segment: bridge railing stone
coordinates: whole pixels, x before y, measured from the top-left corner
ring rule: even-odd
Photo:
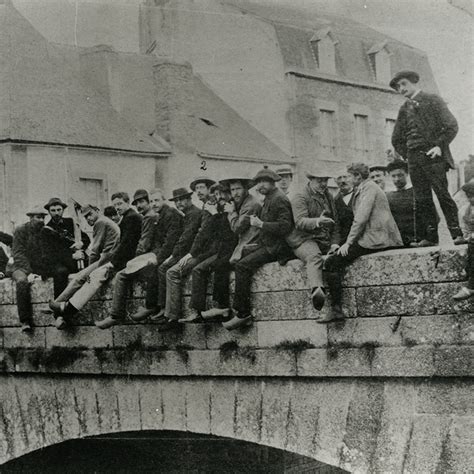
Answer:
[[[138,324],[128,320],[110,330],[103,331],[95,327],[94,322],[106,316],[110,310],[112,291],[110,284],[103,288],[83,310],[68,330],[59,332],[53,325],[53,317],[43,312],[53,294],[52,281],[35,282],[32,286],[34,333],[29,336],[21,332],[16,310],[16,294],[11,279],[0,280],[0,347],[2,351],[3,369],[8,372],[23,371],[98,373],[128,373],[166,375],[293,376],[312,377],[407,376],[418,377],[472,375],[474,331],[474,300],[455,305],[452,296],[465,278],[464,270],[465,248],[440,249],[429,248],[416,250],[393,250],[360,258],[348,270],[344,280],[343,309],[346,319],[329,325],[319,325],[315,320],[317,314],[311,306],[305,268],[299,260],[293,260],[284,266],[274,263],[265,265],[255,276],[252,288],[254,326],[241,331],[227,332],[221,325],[208,323],[187,325],[178,333],[160,333],[158,326],[150,323]],[[144,303],[144,288],[137,282],[127,302],[127,311],[132,312]],[[187,315],[190,296],[189,280],[185,285],[183,307]],[[398,329],[392,330],[400,318]],[[211,287],[207,291],[211,300]]]

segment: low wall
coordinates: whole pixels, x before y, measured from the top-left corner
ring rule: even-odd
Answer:
[[[347,319],[323,326],[315,322],[316,311],[311,306],[304,267],[297,259],[282,267],[275,263],[266,265],[257,273],[252,287],[255,324],[250,328],[240,331],[228,332],[218,324],[204,323],[184,326],[180,333],[159,333],[157,325],[126,322],[109,330],[100,330],[94,326],[94,321],[107,316],[111,302],[111,286],[107,287],[83,310],[69,330],[60,332],[52,325],[53,317],[42,312],[53,295],[51,281],[35,283],[32,287],[35,329],[33,335],[23,334],[20,329],[15,307],[15,290],[10,280],[0,281],[0,339],[4,369],[8,371],[59,371],[89,373],[140,373],[162,375],[211,375],[340,376],[348,377],[375,376],[405,377],[458,376],[472,376],[474,329],[473,320],[474,300],[455,305],[452,297],[465,277],[463,268],[465,248],[389,251],[361,258],[351,266],[344,280],[343,310]],[[130,312],[143,303],[143,288],[137,283],[127,304]],[[71,363],[46,366],[55,357],[54,353],[41,355],[42,350],[56,353]],[[189,281],[185,286],[184,306],[187,310],[190,290]],[[143,351],[143,357],[131,357],[137,351]],[[391,330],[402,315],[397,331]]]

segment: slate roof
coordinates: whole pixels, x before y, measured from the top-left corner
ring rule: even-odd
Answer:
[[[220,0],[225,4],[270,23],[274,26],[285,66],[289,69],[303,70],[310,74],[317,74],[318,70],[311,44],[316,33],[318,37],[324,32],[329,30],[333,39],[337,41],[336,54],[336,64],[337,76],[345,79],[359,81],[366,83],[375,82],[368,55],[371,50],[376,49],[384,42],[391,54],[392,73],[405,69],[414,69],[418,71],[423,81],[423,86],[436,92],[437,88],[425,52],[405,44],[373,29],[347,18],[325,15],[313,14],[295,7],[287,7],[280,5],[261,4],[255,3],[250,0]]]
[[[108,102],[84,81],[80,79],[78,59],[70,49],[49,43],[14,7],[8,4],[0,4],[0,141],[59,144],[64,145],[110,149],[144,153],[161,154],[170,153],[167,144],[146,135],[134,127],[118,114]]]

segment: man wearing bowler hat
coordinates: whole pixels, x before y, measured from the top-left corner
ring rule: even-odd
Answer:
[[[55,281],[54,296],[57,297],[66,287],[68,283],[68,274],[78,272],[78,261],[85,258],[84,250],[88,247],[90,240],[86,233],[81,232],[81,241],[76,243],[74,228],[75,224],[72,218],[63,217],[64,210],[68,207],[61,199],[53,196],[44,207],[49,212],[49,219],[42,230],[43,236],[44,253],[45,263],[48,268],[48,273],[55,277]]]
[[[185,188],[178,188],[173,191],[172,196],[169,200],[175,203],[177,209],[184,215],[183,226],[183,230],[179,238],[174,245],[171,255],[158,267],[158,313],[152,316],[151,319],[161,325],[160,331],[178,330],[180,326],[177,320],[181,318],[178,312],[170,312],[169,309],[180,308],[181,302],[181,294],[180,290],[170,295],[167,276],[169,271],[173,268],[173,272],[186,271],[186,265],[192,265],[193,261],[183,260],[189,253],[201,225],[202,215],[202,211],[192,203],[192,192]]]
[[[229,330],[252,324],[251,309],[251,289],[252,277],[256,270],[266,263],[276,261],[288,253],[288,246],[285,239],[290,233],[293,227],[293,219],[290,201],[277,187],[276,183],[282,178],[274,172],[266,167],[257,173],[253,180],[257,186],[259,192],[265,196],[264,202],[260,216],[250,216],[250,226],[258,228],[260,231],[256,247],[249,254],[238,261],[235,265],[235,292],[233,306],[234,313],[232,318],[222,324]]]
[[[128,261],[123,269],[119,270],[116,275],[113,282],[112,301],[112,305],[109,316],[100,321],[96,321],[96,326],[102,329],[107,329],[117,324],[126,317],[126,300],[131,286],[134,280],[148,280],[157,262],[155,250],[158,233],[158,216],[151,207],[149,193],[143,189],[138,189],[134,194],[132,202],[142,217],[140,238],[136,248],[135,257]]]
[[[280,190],[291,200],[292,196],[292,189],[293,175],[293,171],[290,165],[284,165],[286,166],[281,166],[274,171],[280,176],[280,180],[277,185]]]
[[[44,226],[44,219],[47,213],[42,207],[36,206],[26,213],[30,221],[17,227],[13,235],[12,252],[14,260],[12,270],[12,278],[16,285],[17,307],[19,319],[22,326],[22,331],[29,332],[32,330],[32,313],[30,289],[30,285],[33,281],[42,277],[46,277],[48,272],[43,256],[42,235],[42,230]]]
[[[401,107],[397,118],[392,137],[392,143],[395,149],[408,163],[409,172],[415,195],[416,206],[422,220],[422,233],[420,242],[411,244],[417,247],[437,245],[439,241],[437,215],[433,200],[432,191],[436,193],[450,232],[455,244],[459,244],[464,242],[459,224],[457,207],[448,190],[448,184],[446,173],[450,168],[454,168],[454,162],[448,145],[456,136],[458,129],[457,121],[448,109],[445,103],[439,96],[421,91],[418,85],[420,75],[413,71],[401,71],[395,75],[389,85],[407,99]]]
[[[328,180],[338,174],[333,163],[328,162],[324,163],[316,163],[306,174],[309,181],[304,189],[297,193],[291,201],[295,224],[295,228],[288,237],[287,240],[295,255],[306,264],[306,268],[308,279],[311,289],[311,299],[313,307],[318,311],[323,308],[326,296],[323,281],[323,254],[334,253],[338,250],[340,243],[339,221],[334,200],[328,189]]]

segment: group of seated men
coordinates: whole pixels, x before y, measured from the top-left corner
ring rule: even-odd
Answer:
[[[62,217],[66,204],[54,197],[43,208],[37,207],[28,212],[29,222],[15,229],[12,246],[13,262],[9,273],[16,284],[19,319],[25,332],[33,330],[29,284],[36,278],[54,277],[54,299],[49,305],[58,329],[64,329],[104,284],[113,279],[112,306],[109,315],[95,324],[104,330],[120,323],[127,316],[126,301],[131,284],[137,280],[145,282],[145,305],[129,317],[135,321],[149,320],[160,325],[160,331],[177,331],[186,323],[209,321],[221,322],[228,331],[252,324],[251,305],[251,286],[253,274],[264,264],[275,261],[283,264],[295,257],[305,262],[312,306],[320,312],[330,292],[332,306],[317,322],[326,323],[343,317],[341,307],[341,281],[343,269],[357,257],[385,249],[408,245],[416,240],[412,196],[405,196],[406,180],[406,163],[400,160],[389,166],[397,190],[387,195],[370,177],[369,167],[362,163],[351,164],[344,175],[331,175],[317,166],[306,173],[307,185],[289,194],[288,178],[281,190],[278,185],[289,170],[277,170],[280,174],[266,167],[250,179],[238,176],[216,182],[208,177],[198,177],[186,188],[175,189],[168,200],[161,189],[135,191],[131,204],[127,192],[112,194],[112,206],[105,209],[103,214],[93,204],[81,208],[82,215],[93,229],[90,246],[88,236],[75,229],[73,219]],[[192,293],[189,308],[183,313],[182,291],[184,280],[191,274]],[[334,198],[327,187],[329,178],[335,179],[341,192]],[[235,271],[235,290],[232,306],[229,297],[230,271]],[[212,306],[207,306],[207,286],[213,276]],[[88,265],[81,269],[81,262],[87,260],[85,248],[88,248]],[[263,201],[248,191],[254,187]],[[200,203],[199,207],[193,204],[193,192]]]

